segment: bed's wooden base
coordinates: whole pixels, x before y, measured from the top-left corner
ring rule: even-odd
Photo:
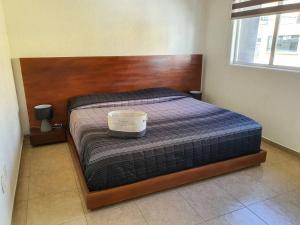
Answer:
[[[245,168],[259,165],[266,160],[266,151],[261,151],[256,154],[236,158],[224,161],[203,166],[182,171],[149,179],[126,185],[101,191],[89,192],[80,164],[76,149],[72,137],[68,133],[68,141],[74,163],[80,183],[86,203],[88,209],[94,209],[138,197],[148,194],[160,191],[207,178],[220,175]]]

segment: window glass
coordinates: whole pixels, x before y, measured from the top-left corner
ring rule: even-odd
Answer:
[[[282,2],[285,6],[287,4],[300,3],[300,0],[285,0]]]
[[[256,17],[238,20],[237,29],[235,48],[235,52],[234,61],[241,63],[269,64],[270,56],[270,51],[272,44],[273,35],[274,31],[276,16],[262,16],[260,17]]]
[[[274,65],[288,66],[293,67],[300,67],[300,45],[299,41],[300,33],[300,13],[289,13],[280,15],[280,20],[276,45],[274,57]]]

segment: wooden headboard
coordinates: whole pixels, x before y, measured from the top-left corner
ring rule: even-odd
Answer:
[[[68,99],[75,96],[101,92],[114,92],[129,91],[146,88],[155,87],[168,87],[176,89],[180,91],[198,90],[201,86],[202,64],[202,55],[175,55],[165,56],[162,55],[158,56],[123,56],[101,57],[69,57],[47,58],[21,58],[20,60],[30,125],[32,127],[39,126],[39,122],[34,118],[33,106],[45,103],[52,104],[54,109],[54,115],[53,122],[66,124],[67,120],[66,104]]]

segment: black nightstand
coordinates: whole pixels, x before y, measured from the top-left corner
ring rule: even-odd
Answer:
[[[31,128],[30,131],[30,142],[32,146],[36,146],[64,142],[66,141],[66,132],[65,128],[53,128],[51,131],[47,132],[41,132],[39,128]]]
[[[189,93],[193,98],[201,101],[202,99],[202,92],[200,91],[190,91]]]

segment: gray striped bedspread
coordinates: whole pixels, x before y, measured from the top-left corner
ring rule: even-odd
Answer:
[[[128,95],[122,99],[113,97],[111,101],[102,99],[110,99],[110,96],[98,97],[84,103],[85,99],[73,99],[69,105],[70,116],[69,121],[70,131],[76,146],[83,170],[88,186],[91,191],[106,189],[139,181],[149,178],[195,167],[244,155],[253,154],[259,152],[260,148],[262,127],[256,122],[249,118],[237,113],[229,111],[207,103],[196,100],[184,94],[170,91],[170,95],[166,94],[153,94],[151,89],[151,94],[139,93],[140,99]],[[144,137],[136,139],[125,139],[113,138],[108,135],[107,112],[120,109],[140,110],[148,113],[147,132]]]

